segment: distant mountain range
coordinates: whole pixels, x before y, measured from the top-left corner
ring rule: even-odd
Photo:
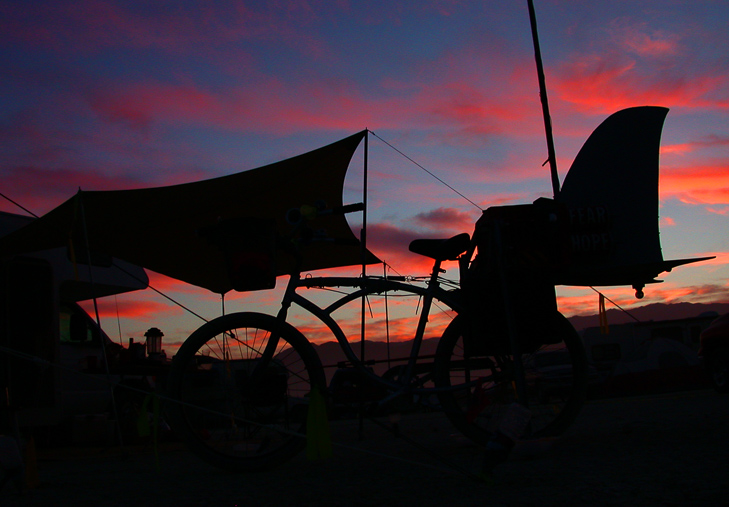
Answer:
[[[671,320],[695,317],[711,312],[720,315],[729,313],[729,303],[716,303],[708,304],[686,303],[665,304],[655,303],[631,309],[627,313],[617,309],[610,309],[606,312],[609,324],[614,325],[632,322],[636,319],[642,322]],[[338,362],[345,360],[338,343],[332,341],[314,346],[323,364],[327,369],[329,377],[332,373]],[[365,345],[366,351],[366,359],[370,358],[382,361],[388,358],[387,343],[367,341]],[[599,326],[599,316],[597,314],[586,316],[576,316],[568,319],[579,333],[587,328]],[[412,340],[403,342],[394,342],[390,343],[389,357],[393,359],[401,359],[409,356]],[[438,338],[424,339],[421,349],[421,355],[434,354],[438,343]],[[383,374],[387,366],[381,363],[374,367],[379,374]],[[355,352],[359,352],[359,343],[354,343]]]
[[[729,303],[713,303],[709,304],[689,303],[680,303],[668,304],[654,303],[624,311],[614,308],[606,311],[608,323],[614,325],[638,321],[642,322],[671,320],[695,317],[709,313],[715,313],[719,316],[729,313]],[[599,316],[595,314],[587,316],[575,316],[568,319],[579,333],[589,327],[599,327]]]

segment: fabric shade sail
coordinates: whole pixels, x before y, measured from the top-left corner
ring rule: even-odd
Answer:
[[[286,220],[289,210],[324,202],[329,209],[341,206],[345,175],[352,157],[367,131],[362,131],[325,147],[279,162],[240,173],[197,182],[156,188],[110,191],[80,191],[73,197],[37,220],[0,240],[0,255],[8,256],[70,245],[70,256],[82,260],[87,243],[92,256],[101,254],[115,257],[220,294],[233,290],[251,290],[270,287],[276,276],[290,273],[295,267],[294,257],[279,247],[294,227]],[[342,214],[317,215],[306,223],[306,227],[338,242],[314,241],[302,247],[301,271],[380,262],[372,253],[363,250]]]

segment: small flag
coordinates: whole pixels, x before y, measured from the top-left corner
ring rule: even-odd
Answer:
[[[599,293],[599,319],[601,334],[605,335],[609,334],[609,327],[605,307],[605,296],[601,293]]]
[[[313,387],[311,392],[307,417],[307,433],[306,454],[308,459],[312,461],[332,457],[333,454],[331,437],[327,414],[325,397],[317,387]]]

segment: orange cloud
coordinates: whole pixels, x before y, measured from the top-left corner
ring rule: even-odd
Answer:
[[[399,302],[394,296],[390,301],[391,311],[389,319],[382,308],[373,314],[367,313],[365,325],[365,330],[368,340],[381,341],[389,340],[393,342],[400,341],[413,340],[416,331],[418,319],[417,309],[418,301],[412,299],[406,303]],[[331,332],[318,320],[311,318],[307,318],[296,323],[296,327],[313,343],[322,343],[336,340]],[[447,325],[455,315],[451,312],[445,312],[435,306],[431,312],[424,338],[436,338],[440,336]],[[337,323],[355,350],[360,340],[361,324],[360,315],[357,313],[352,315],[337,318]],[[405,307],[407,316],[397,316],[398,308],[401,313]]]

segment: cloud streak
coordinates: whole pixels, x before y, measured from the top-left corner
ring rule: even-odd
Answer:
[[[6,192],[39,214],[71,197],[77,191],[148,187],[203,179],[263,165],[328,143],[368,127],[483,207],[530,202],[549,192],[545,142],[526,8],[501,2],[390,2],[386,7],[352,2],[225,2],[169,5],[111,0],[83,0],[79,2],[6,2],[0,6],[0,63],[5,71],[0,83],[0,171]],[[661,154],[661,228],[678,237],[693,237],[694,215],[718,220],[729,214],[729,130],[729,44],[722,21],[729,15],[725,5],[673,2],[656,11],[648,3],[556,3],[540,5],[538,12],[558,159],[562,173],[599,121],[621,108],[650,104],[670,107]],[[407,251],[412,239],[471,232],[480,212],[425,174],[371,140],[368,241],[372,249],[402,274],[427,274],[432,262]],[[726,225],[716,227],[694,249],[718,252],[720,259],[700,269],[715,277],[707,281],[682,280],[682,287],[654,292],[664,301],[695,297],[720,298],[721,272],[728,259],[717,239],[729,235]],[[176,319],[176,311],[165,303],[123,307],[123,314],[144,320],[155,314]],[[188,300],[196,289],[152,274],[153,285]],[[593,296],[560,298],[560,306],[577,313],[595,305]],[[246,308],[275,300],[267,294],[231,295],[231,303]],[[197,295],[214,316],[221,303],[209,294]],[[629,305],[630,291],[615,291],[615,298]],[[170,334],[182,338],[185,324],[170,326]],[[0,209],[14,211],[6,202]]]

